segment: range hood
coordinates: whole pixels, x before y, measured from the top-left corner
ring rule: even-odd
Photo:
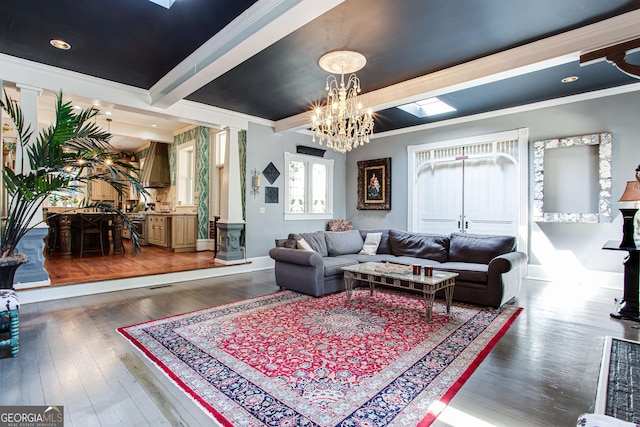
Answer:
[[[170,174],[169,165],[168,144],[155,142],[151,142],[142,168],[141,181],[145,188],[162,188],[170,186]]]

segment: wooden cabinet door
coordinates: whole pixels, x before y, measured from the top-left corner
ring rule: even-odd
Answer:
[[[177,250],[184,249],[195,250],[196,246],[197,230],[197,217],[193,215],[188,215],[184,216],[172,216],[172,249]]]
[[[100,180],[96,180],[91,182],[91,199],[95,201],[115,201],[117,194],[116,190],[110,185],[106,182]],[[107,170],[103,168],[97,168],[95,173],[107,173]]]
[[[148,240],[149,244],[157,245],[165,247],[168,247],[167,230],[167,217],[154,215],[148,218]]]

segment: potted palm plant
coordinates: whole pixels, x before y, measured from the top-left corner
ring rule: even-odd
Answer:
[[[83,193],[93,180],[107,181],[121,196],[130,185],[142,194],[148,194],[138,179],[138,170],[114,157],[109,141],[112,135],[98,126],[94,119],[99,111],[93,107],[75,112],[71,103],[63,101],[62,91],[56,97],[55,122],[37,134],[36,140],[32,141],[33,129],[25,125],[23,113],[17,102],[9,97],[5,91],[0,104],[15,126],[17,134],[15,149],[22,156],[16,156],[17,162],[14,166],[7,164],[3,165],[3,180],[7,203],[6,210],[0,229],[0,288],[12,288],[16,269],[27,261],[25,256],[16,252],[17,245],[30,230],[43,222],[38,212],[47,198],[55,198]],[[129,218],[121,211],[109,203],[88,203],[85,197],[78,207],[91,208],[119,216],[128,230],[133,244],[134,251],[139,251],[138,236]],[[99,173],[97,166],[102,166]]]

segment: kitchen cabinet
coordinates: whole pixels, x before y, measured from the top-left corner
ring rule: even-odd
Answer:
[[[160,215],[148,215],[147,222],[147,239],[149,244],[168,248],[170,245],[169,235],[170,225],[170,220],[168,216]]]
[[[161,246],[176,252],[191,252],[196,250],[197,232],[197,215],[171,214],[149,214],[147,217],[147,240],[150,245]]]
[[[91,199],[95,201],[115,201],[117,197],[117,193],[115,189],[108,183],[104,181],[100,180],[95,180],[91,182]],[[108,173],[107,169],[99,167],[100,168],[96,168],[96,173]]]
[[[140,194],[132,184],[126,183],[129,185],[125,185],[123,195],[123,200],[140,200]],[[129,162],[130,165],[136,169],[139,169],[139,162]],[[132,173],[139,178],[137,171]]]
[[[197,226],[197,215],[176,215],[171,217],[171,236],[172,234],[171,248],[175,251],[186,251],[195,250],[196,246]]]

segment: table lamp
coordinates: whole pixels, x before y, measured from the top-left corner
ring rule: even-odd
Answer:
[[[633,208],[621,208],[619,209],[623,216],[623,238],[619,248],[636,248],[636,245],[634,235],[634,219],[638,208],[634,206]],[[628,181],[624,192],[618,202],[636,202],[640,201],[640,165],[636,171],[636,177],[639,178],[635,181]]]

